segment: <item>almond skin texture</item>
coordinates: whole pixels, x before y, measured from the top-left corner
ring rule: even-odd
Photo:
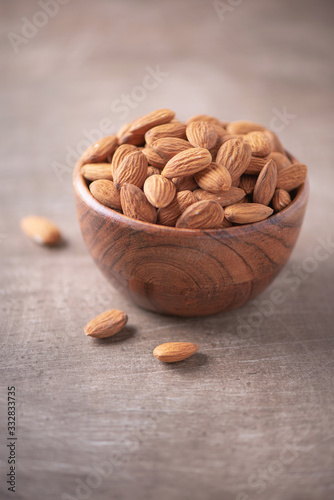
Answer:
[[[192,191],[197,188],[198,188],[198,186],[193,176],[183,176],[185,177],[172,178],[172,182],[176,185],[177,191],[181,191],[188,190]]]
[[[161,225],[170,226],[175,226],[177,220],[182,213],[191,205],[197,201],[191,191],[184,190],[177,193],[173,201],[166,207],[159,209],[157,213],[157,223]]]
[[[245,197],[245,191],[237,187],[231,187],[229,191],[226,191],[214,194],[215,193],[210,193],[201,189],[196,189],[193,193],[197,201],[206,200],[212,200],[216,201],[223,207],[233,204],[237,203]]]
[[[257,178],[255,175],[243,174],[240,179],[239,185],[238,187],[244,190],[246,194],[252,194],[257,180]]]
[[[160,175],[161,172],[159,168],[151,166],[148,166],[147,173],[147,178],[153,175]]]
[[[297,163],[286,167],[278,173],[277,182],[277,187],[288,191],[295,189],[305,182],[307,175],[307,167],[303,164]]]
[[[289,159],[286,155],[279,152],[272,152],[268,157],[268,159],[271,159],[275,161],[277,168],[278,172],[279,171],[288,166],[291,165],[291,161]]]
[[[97,199],[100,203],[106,206],[113,209],[121,209],[120,195],[113,182],[109,180],[97,180],[92,182],[89,187],[90,191],[96,200]]]
[[[175,226],[179,228],[196,229],[213,229],[218,227],[221,225],[224,218],[224,210],[218,202],[211,200],[205,200],[194,203],[187,208],[178,219]]]
[[[243,224],[254,223],[265,219],[269,217],[273,213],[273,209],[265,205],[254,203],[238,203],[229,206],[225,208],[225,215],[226,219],[233,223],[239,224]]]
[[[150,129],[155,126],[170,122],[175,116],[175,112],[168,109],[159,109],[155,111],[141,117],[132,122],[128,132],[137,134],[139,133],[144,134]]]
[[[268,162],[270,158],[270,155],[269,155],[265,157],[261,157],[251,156],[251,158],[249,164],[246,170],[245,169],[245,174],[256,175],[260,173],[262,169]]]
[[[249,132],[256,131],[264,131],[265,129],[263,126],[256,123],[244,120],[240,120],[238,121],[234,121],[229,123],[226,127],[227,132],[230,134],[248,134]]]
[[[109,180],[113,180],[110,163],[92,163],[90,164],[86,164],[82,167],[81,172],[84,178],[87,180],[93,181],[103,179]]]
[[[253,202],[265,205],[269,205],[270,202],[274,194],[276,188],[277,178],[277,168],[275,163],[273,160],[269,160],[269,161],[266,165],[262,170],[259,175],[256,182],[253,193]]]
[[[120,128],[116,135],[118,140],[118,144],[120,145],[124,145],[125,144],[138,146],[142,145],[145,141],[145,139],[144,134],[138,134],[129,132],[130,126],[131,128],[131,123],[127,123]]]
[[[127,155],[133,152],[138,150],[136,146],[128,144],[124,144],[124,145],[119,146],[116,150],[112,158],[111,166],[111,170],[113,176],[114,175],[117,169]]]
[[[133,152],[128,154],[117,168],[114,175],[114,181],[115,185],[118,189],[125,184],[129,183],[141,188],[142,187],[147,176],[147,172],[148,164],[146,158],[143,153],[139,150]]]
[[[198,350],[199,346],[195,344],[187,342],[171,342],[162,344],[156,347],[153,352],[154,356],[161,361],[169,363],[181,361],[193,355]]]
[[[272,145],[268,137],[262,132],[258,131],[253,131],[255,132],[250,132],[244,136],[244,141],[250,145],[252,150],[252,155],[257,156],[263,157],[269,155],[272,150]]]
[[[186,135],[188,140],[194,147],[210,149],[213,148],[217,140],[218,135],[216,130],[214,126],[208,122],[202,121],[194,121],[189,124],[186,129]]]
[[[222,122],[215,117],[209,115],[201,114],[197,114],[199,115],[194,115],[194,116],[188,119],[187,124],[188,125],[193,122],[199,121],[202,122],[206,122],[217,125],[218,126],[223,127],[223,126]]]
[[[172,181],[161,175],[152,175],[146,179],[143,188],[146,197],[151,204],[157,208],[161,208],[165,207],[171,203],[174,198],[176,194],[176,188]]]
[[[180,138],[186,140],[186,125],[179,122],[173,122],[175,123],[170,123],[157,126],[150,129],[146,132],[145,137],[146,143],[149,145],[159,139],[169,137],[173,137]]]
[[[88,336],[101,339],[109,337],[114,335],[121,331],[124,327],[128,319],[127,315],[123,312],[117,309],[113,309],[105,312],[99,315],[87,324],[84,329],[85,334]]]
[[[156,209],[150,204],[142,190],[136,186],[131,184],[126,183],[121,189],[120,194],[121,204],[124,215],[137,220],[150,223],[155,223],[157,218]]]
[[[187,141],[182,139],[176,138],[162,138],[152,143],[152,149],[163,159],[165,163],[167,162],[176,155],[181,152],[188,149],[192,149],[194,147]]]
[[[231,176],[229,172],[225,167],[214,162],[211,162],[207,167],[194,175],[194,178],[199,187],[207,191],[215,193],[223,191],[228,191],[232,185],[232,181]]]
[[[264,134],[268,137],[271,143],[273,152],[278,152],[284,155],[285,155],[285,151],[283,146],[278,137],[275,133],[270,130],[263,130]]]
[[[146,146],[141,150],[142,152],[145,156],[149,165],[153,166],[160,169],[161,170],[163,169],[166,163],[167,162],[153,150],[153,148]]]
[[[188,176],[193,175],[206,167],[211,163],[212,159],[210,152],[206,149],[202,148],[193,148],[186,150],[179,153],[169,160],[162,171],[162,175],[170,179],[177,177]]]
[[[23,231],[27,236],[37,243],[43,245],[52,246],[58,244],[61,238],[61,234],[58,228],[51,221],[44,217],[38,216],[27,216],[22,219],[20,224]]]
[[[222,144],[217,154],[216,163],[217,163],[225,167],[229,172],[233,181],[235,179],[239,177],[244,173],[248,166],[250,161],[252,152],[251,147],[240,139],[231,139]]]
[[[272,205],[275,212],[279,212],[288,206],[291,202],[291,198],[289,193],[283,189],[276,189],[272,201]]]
[[[102,162],[110,155],[115,151],[118,145],[118,140],[116,135],[104,137],[99,140],[93,144],[85,151],[81,157],[82,164],[89,163],[98,163]]]

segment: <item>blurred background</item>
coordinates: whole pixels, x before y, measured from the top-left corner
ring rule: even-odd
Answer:
[[[319,239],[333,241],[334,176],[333,119],[333,65],[334,3],[330,0],[172,0],[166,1],[136,0],[0,0],[1,58],[1,208],[0,231],[2,262],[1,292],[4,386],[15,384],[19,387],[21,484],[17,498],[83,498],[74,493],[78,478],[85,480],[93,459],[99,459],[112,449],[127,457],[119,472],[95,491],[94,498],[131,499],[247,499],[254,498],[300,500],[333,498],[332,455],[329,449],[333,394],[330,389],[333,346],[333,246],[327,243],[327,257],[305,276],[296,294],[277,281],[273,284],[286,292],[289,300],[253,335],[261,352],[254,373],[260,373],[253,388],[242,375],[246,360],[240,361],[231,346],[248,348],[250,340],[235,338],[239,312],[195,322],[167,319],[139,310],[115,293],[96,269],[83,244],[76,217],[71,176],[75,161],[86,147],[102,135],[111,135],[125,122],[158,108],[171,107],[181,121],[199,113],[212,114],[222,120],[248,119],[275,129],[286,148],[309,167],[311,194],[306,219],[288,271],[312,258]],[[110,302],[131,314],[142,334],[104,349],[83,339],[82,326],[99,312],[110,307]],[[201,336],[211,352],[207,362],[180,372],[168,370],[151,360],[151,350],[157,343],[180,338],[194,342]],[[19,230],[19,220],[30,213],[50,217],[61,229],[68,244],[57,251],[34,247]],[[298,435],[299,459],[268,477],[268,467],[279,459],[282,443],[293,443]],[[141,446],[129,456],[124,439],[133,428]],[[297,380],[282,395],[275,385],[286,376]],[[160,415],[152,435],[144,425],[152,415]],[[111,362],[110,347],[118,356],[116,380]],[[282,342],[279,350],[263,351],[268,343]],[[199,428],[196,414],[200,414],[209,427]],[[138,358],[130,360],[125,350],[134,348]],[[245,306],[241,314],[250,314],[254,305]],[[264,469],[268,478],[255,483]],[[287,341],[296,335],[296,344],[290,348]],[[7,498],[7,488],[2,484],[2,498]],[[249,415],[234,425],[240,415]]]

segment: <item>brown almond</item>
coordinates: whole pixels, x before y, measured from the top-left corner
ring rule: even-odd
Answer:
[[[263,131],[266,136],[268,137],[271,142],[272,148],[272,152],[278,152],[284,155],[285,155],[285,151],[283,146],[278,137],[275,133],[270,130],[267,130],[267,129]]]
[[[162,171],[162,175],[166,177],[171,179],[176,177],[189,176],[193,175],[206,167],[210,164],[212,159],[210,153],[207,149],[201,148],[192,148],[187,150],[186,150],[179,153],[169,160]]]
[[[275,212],[279,212],[281,211],[288,206],[291,202],[291,198],[289,193],[283,189],[276,189],[274,195],[272,199],[272,205]]]
[[[161,170],[163,169],[166,163],[166,161],[160,156],[149,146],[145,146],[141,151],[145,156],[149,165],[153,166],[160,169]]]
[[[265,157],[261,157],[251,156],[251,158],[248,166],[244,173],[246,174],[255,175],[259,174],[263,168],[268,162],[270,158],[270,155]]]
[[[161,208],[165,207],[171,203],[174,198],[176,194],[176,188],[172,181],[161,175],[152,175],[146,179],[143,188],[146,197],[151,204],[157,208]]]
[[[197,114],[199,115],[195,115],[188,119],[187,124],[188,125],[193,122],[199,121],[202,122],[206,122],[217,125],[218,126],[223,127],[223,126],[222,122],[215,117],[209,115],[203,114]]]
[[[111,136],[104,137],[97,141],[93,144],[82,154],[81,158],[82,164],[91,163],[101,163],[110,155],[115,151],[118,145],[118,140],[115,134]]]
[[[48,219],[44,217],[38,216],[27,216],[22,219],[20,224],[22,229],[25,234],[35,242],[41,245],[53,246],[60,242],[61,236],[60,230]]]
[[[217,163],[225,167],[229,172],[233,181],[235,179],[239,177],[244,173],[248,166],[251,158],[251,147],[240,139],[231,139],[222,144],[217,154],[216,163]]]
[[[144,134],[153,127],[170,122],[175,116],[175,113],[169,109],[158,109],[133,121],[129,128],[129,132],[139,134],[137,133]]]
[[[295,164],[288,166],[283,169],[278,173],[277,182],[277,187],[285,190],[290,191],[297,188],[306,181],[307,173],[307,169],[306,165],[299,163],[295,163]]]
[[[179,228],[196,229],[213,229],[220,226],[224,218],[224,210],[218,202],[211,200],[206,200],[202,201],[199,201],[189,206],[178,219],[175,226]]]
[[[97,180],[92,182],[89,187],[90,191],[94,197],[96,199],[102,204],[110,208],[115,209],[121,209],[120,195],[113,182],[109,180]]]
[[[273,213],[273,209],[265,205],[254,203],[238,203],[236,204],[230,205],[225,208],[225,215],[226,219],[233,223],[239,224],[243,224],[254,223],[265,219],[269,217]]]
[[[184,190],[177,193],[173,201],[167,206],[158,210],[157,215],[157,223],[161,225],[170,226],[175,226],[175,224],[180,215],[191,205],[197,201],[191,191]]]
[[[145,195],[141,189],[135,185],[127,183],[128,184],[123,185],[120,191],[121,204],[124,215],[137,220],[150,223],[155,223],[157,218],[156,209],[150,204]]]
[[[230,134],[248,134],[249,132],[256,131],[263,131],[266,129],[263,126],[253,122],[244,120],[238,120],[240,121],[235,121],[229,122],[227,126],[226,127],[227,132]]]
[[[186,140],[186,125],[179,122],[172,122],[174,123],[169,123],[157,126],[150,129],[146,132],[145,137],[146,143],[150,145],[157,140],[163,138],[169,137],[173,137],[180,138]]]
[[[154,151],[163,159],[165,163],[167,162],[176,155],[184,150],[193,149],[193,146],[187,141],[183,139],[175,138],[162,138],[155,141],[151,146]]]
[[[140,188],[142,187],[147,176],[147,172],[148,164],[146,158],[143,153],[139,150],[137,150],[125,156],[125,157],[121,163],[117,168],[114,174],[114,182],[117,189],[118,189],[125,184],[128,183],[135,185]]]
[[[159,169],[156,167],[150,166],[149,164],[147,171],[147,178],[153,175],[160,175],[161,173],[160,169]]]
[[[82,167],[81,172],[83,176],[86,180],[93,181],[103,179],[109,180],[113,180],[110,163],[87,163]]]
[[[231,188],[232,182],[231,176],[229,172],[225,167],[214,162],[211,162],[207,167],[194,175],[195,180],[199,187],[207,191],[214,193],[218,193],[222,191],[227,191]]]
[[[194,121],[189,124],[186,129],[186,135],[189,142],[196,148],[204,148],[209,149],[213,148],[217,140],[218,135],[216,130],[214,126],[208,122],[202,121]]]
[[[224,191],[220,193],[210,193],[201,189],[196,189],[193,193],[197,201],[206,200],[212,200],[216,201],[223,207],[236,203],[243,199],[245,195],[245,191],[237,187],[231,187],[229,191]]]
[[[153,352],[154,356],[161,361],[169,363],[174,362],[181,361],[193,355],[198,350],[199,346],[195,344],[187,342],[171,342],[162,344],[156,347]]]
[[[193,176],[186,176],[182,177],[172,178],[172,182],[175,184],[177,191],[182,191],[187,190],[192,191],[197,188],[198,188],[198,186]]]
[[[271,159],[265,166],[260,173],[258,177],[254,188],[253,195],[253,202],[257,203],[268,206],[274,194],[276,188],[277,178],[277,168],[275,162]]]
[[[252,150],[252,155],[262,157],[266,156],[270,154],[272,150],[272,146],[271,142],[267,136],[262,132],[260,131],[248,132],[244,137],[244,141],[250,145]]]
[[[114,335],[122,330],[126,324],[128,319],[127,314],[117,309],[113,309],[105,312],[99,315],[92,320],[85,326],[84,331],[86,335],[92,337],[101,339],[109,337]]]
[[[274,160],[276,164],[277,168],[278,171],[290,165],[291,165],[291,161],[289,159],[286,155],[279,152],[273,152],[267,157],[270,159]]]
[[[123,144],[117,148],[112,158],[111,165],[111,169],[112,175],[114,175],[118,167],[122,162],[127,155],[135,151],[138,151],[138,148],[136,146],[129,144]]]
[[[257,176],[253,175],[245,174],[243,174],[240,179],[239,185],[238,187],[244,190],[246,194],[252,194],[257,180]]]

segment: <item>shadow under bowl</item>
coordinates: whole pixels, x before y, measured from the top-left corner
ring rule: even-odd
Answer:
[[[160,313],[181,316],[204,316],[239,307],[262,292],[273,280],[287,262],[298,238],[307,204],[309,188],[308,181],[298,189],[291,204],[284,210],[259,223],[214,230],[195,230],[161,226],[131,219],[101,204],[92,196],[80,171],[82,165],[80,159],[75,168],[73,178],[78,217],[84,241],[92,257],[102,272],[115,288],[124,293],[141,307]]]

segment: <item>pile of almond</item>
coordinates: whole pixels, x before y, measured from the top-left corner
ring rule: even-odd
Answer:
[[[123,126],[116,135],[102,138],[86,150],[82,157],[82,174],[88,182],[91,193],[100,203],[129,217],[149,223],[193,229],[216,229],[261,221],[282,210],[289,205],[296,189],[306,180],[307,168],[304,164],[292,162],[275,133],[258,124],[246,121],[223,122],[212,116],[198,115],[183,123],[175,119],[175,113],[168,109],[160,109]]]

